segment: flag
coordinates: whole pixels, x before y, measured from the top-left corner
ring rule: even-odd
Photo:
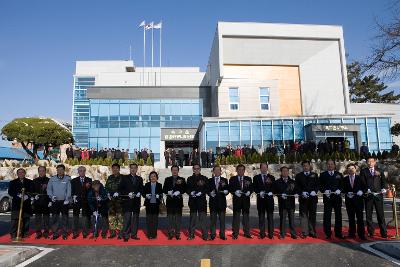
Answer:
[[[140,27],[142,27],[146,25],[145,22],[146,21],[142,21],[139,26]]]
[[[149,30],[154,28],[154,23],[152,22],[148,24],[144,27],[146,28],[144,29]]]
[[[155,29],[161,29],[162,27],[162,22],[157,23],[159,24],[154,24],[153,27]]]

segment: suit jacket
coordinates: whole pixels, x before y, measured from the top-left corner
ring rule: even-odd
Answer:
[[[123,212],[140,212],[141,202],[141,196],[143,193],[143,181],[142,177],[138,176],[137,175],[133,176],[130,174],[122,177],[119,186],[119,190],[118,190],[120,195],[127,195],[132,192],[134,193],[134,197],[132,199],[126,196],[124,196],[122,201],[122,205]],[[140,197],[136,197],[136,193],[140,193]]]
[[[311,172],[307,177],[304,173],[305,172],[301,172],[296,175],[295,179],[296,183],[296,187],[298,191],[299,194],[302,194],[302,192],[306,192],[311,193],[309,192],[314,191],[317,193],[319,189],[319,181],[318,176],[315,172]]]
[[[343,191],[343,174],[337,171],[334,171],[333,175],[331,176],[328,171],[327,171],[320,173],[320,190],[321,192],[325,192],[325,190],[335,191],[338,190]]]
[[[143,195],[144,199],[145,197],[144,206],[147,206],[151,204],[150,201],[150,199],[147,199],[146,196],[147,194],[151,194],[151,182],[147,182],[144,186]],[[156,197],[156,204],[159,205],[163,196],[163,193],[162,184],[158,182],[156,183],[155,194],[156,194],[160,195],[159,196],[158,200]]]
[[[48,204],[50,201],[50,199],[47,194],[47,185],[49,181],[49,177],[36,177],[32,182],[32,192],[35,194],[39,194],[39,199],[34,201],[34,208],[35,210],[39,210],[43,209],[48,210]]]
[[[384,172],[379,169],[375,167],[375,171],[374,175],[371,175],[369,168],[365,168],[361,170],[360,175],[364,180],[366,184],[366,189],[370,189],[372,193],[373,192],[380,192],[383,188],[387,189],[387,184]]]
[[[82,184],[80,179],[82,179],[80,177],[76,177],[71,180],[71,196],[77,195],[77,200],[78,202],[74,204],[76,204],[81,205],[82,203],[87,204],[87,194],[90,188],[91,188],[92,180],[92,179],[88,177],[84,177],[84,183]]]
[[[357,200],[363,201],[364,197],[362,196],[360,197],[355,194],[359,191],[362,191],[364,194],[366,190],[366,185],[364,180],[361,176],[357,175],[355,175],[354,183],[353,187],[351,187],[350,178],[348,175],[343,178],[343,191],[346,195],[345,196],[345,202]],[[353,198],[348,198],[347,193],[349,192],[353,192],[354,194]]]
[[[25,178],[21,182],[19,178],[12,180],[9,184],[8,193],[12,198],[12,203],[11,212],[15,212],[20,210],[21,200],[22,199],[17,196],[22,192],[22,188],[25,188],[25,195],[29,195],[32,191],[33,187],[32,180]],[[26,214],[32,214],[32,210],[30,198],[29,196],[28,199],[24,201],[23,206],[23,213]]]
[[[227,189],[229,193],[229,184],[227,179],[223,177],[220,177],[218,187],[218,191],[216,188],[215,177],[208,179],[208,187],[210,192],[214,191],[216,194],[215,198],[210,196],[209,201],[209,205],[210,211],[225,211],[227,206],[226,197],[226,196],[223,191]]]
[[[296,182],[292,179],[289,177],[286,184],[282,178],[280,178],[275,181],[273,186],[275,195],[276,194],[282,194],[292,195],[296,194],[298,190],[296,187]],[[290,209],[295,210],[295,197],[293,196],[288,196],[287,199],[283,199],[280,195],[278,197],[278,201],[279,209]]]
[[[185,178],[183,178],[179,176],[176,177],[176,180],[175,185],[173,182],[175,177],[171,176],[166,178],[165,179],[163,187],[163,193],[167,195],[166,204],[167,209],[178,208],[182,208],[183,206],[183,196],[182,196],[186,191],[186,183]],[[172,192],[179,191],[181,196],[177,197],[172,197],[168,195],[168,191],[174,191]]]
[[[92,212],[97,211],[101,214],[103,215],[108,213],[108,203],[109,199],[106,191],[103,185],[100,185],[99,191],[97,194],[91,187],[88,191],[87,197],[88,201],[88,205],[91,211]],[[101,200],[98,200],[97,197],[101,197]]]
[[[203,175],[199,175],[197,176],[193,174],[193,175],[187,178],[186,191],[186,192],[189,196],[189,200],[188,203],[190,210],[206,211],[207,209],[207,201],[206,196],[209,192],[208,183],[208,179],[207,177]],[[201,196],[197,196],[193,197],[190,193],[194,191],[195,193],[202,192]]]
[[[266,176],[266,182],[264,182],[262,175],[263,174],[259,174],[253,177],[253,182],[254,192],[258,194],[262,191],[266,193],[263,199],[259,196],[261,195],[257,195],[257,209],[260,210],[268,209],[268,211],[273,211],[274,207],[274,200],[273,196],[267,196],[267,193],[272,192],[273,192],[273,185],[275,181],[275,177],[272,175],[268,173]]]
[[[241,184],[239,180],[238,176],[234,176],[230,178],[229,183],[229,190],[230,192],[233,196],[233,210],[236,211],[244,210],[248,211],[250,208],[250,199],[251,195],[247,197],[244,193],[248,192],[253,193],[253,189],[252,180],[251,178],[247,176],[243,176],[244,185],[243,189],[241,188]],[[236,196],[234,192],[238,190],[242,190],[242,194],[240,197]]]

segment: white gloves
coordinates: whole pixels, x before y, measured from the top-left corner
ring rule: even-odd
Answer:
[[[191,191],[190,195],[193,197],[195,197],[196,193],[195,191]]]
[[[99,196],[95,199],[97,199],[97,201],[101,201],[103,199]]]
[[[265,191],[260,191],[259,195],[260,195],[261,198],[264,198],[265,194]]]
[[[310,196],[315,197],[317,195],[315,191],[311,191],[310,194]]]
[[[281,195],[282,199],[287,199],[287,195],[284,193]]]
[[[381,191],[382,194],[386,194],[387,191],[384,187]]]
[[[29,199],[28,195],[24,195],[24,201],[28,200]]]
[[[139,191],[136,195],[136,197],[141,197],[141,193]]]
[[[111,196],[110,193],[107,193],[107,196],[109,200],[111,200]]]
[[[173,196],[177,197],[180,196],[181,193],[179,191],[175,191],[173,194]]]
[[[241,190],[237,190],[236,189],[235,194],[237,197],[241,197],[241,192],[242,194]]]
[[[324,194],[328,197],[330,197],[331,191],[329,190],[325,190]]]
[[[308,198],[308,192],[302,192],[302,197],[304,198]]]
[[[362,196],[363,194],[364,193],[360,190],[356,193],[358,197],[359,196]]]
[[[94,211],[93,214],[93,216],[97,217],[98,216],[98,212],[96,211]]]
[[[24,195],[24,201],[26,201],[29,197],[26,195]],[[21,193],[17,195],[19,198],[22,198],[22,194]]]
[[[270,192],[269,191],[268,196],[273,196],[273,194],[274,193]]]
[[[200,197],[202,194],[202,192],[199,192],[195,195],[198,197]]]
[[[348,198],[353,198],[353,192],[348,192],[347,195]]]
[[[149,199],[151,199],[151,194],[146,194],[146,198]]]
[[[48,205],[49,209],[52,205],[52,202],[49,202]]]
[[[30,201],[31,199],[31,206],[34,202],[35,198],[33,197],[31,197]]]
[[[119,195],[118,191],[117,193],[116,191],[113,195],[114,198],[117,198]]]
[[[134,198],[134,193],[132,192],[131,191],[128,195],[129,198],[132,199]]]
[[[367,192],[369,194],[371,194],[372,193],[370,189],[368,189]]]
[[[159,199],[160,195],[159,197],[159,194],[156,194],[156,198]]]
[[[39,195],[37,195],[33,198],[36,200],[40,199],[39,198]]]
[[[18,198],[22,198],[22,194],[21,193],[17,195]]]
[[[77,196],[75,195],[72,196],[73,200],[73,203],[77,203]]]
[[[229,193],[228,190],[224,190],[223,193],[226,195]]]
[[[53,201],[51,202],[55,202],[57,199],[57,197],[56,196],[52,196],[51,200]]]
[[[216,195],[215,191],[214,190],[210,192],[210,196],[213,197],[217,196]]]
[[[300,196],[296,193],[295,195],[294,193],[294,197],[297,198]]]
[[[249,197],[251,193],[249,192],[251,191],[247,191],[245,195],[248,197]]]
[[[341,193],[341,192],[338,188],[335,192],[336,195],[340,195]]]
[[[69,203],[69,201],[68,200],[64,200],[63,204],[66,205],[70,204]]]
[[[171,196],[172,198],[173,194],[173,191],[171,190],[167,192],[169,196]]]

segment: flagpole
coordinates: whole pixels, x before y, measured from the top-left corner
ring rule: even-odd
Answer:
[[[143,26],[143,39],[144,37],[143,46],[143,83],[142,85],[144,86],[145,77],[145,73],[146,59],[146,55],[145,57],[146,53],[146,26]]]
[[[152,68],[154,67],[154,63],[153,65],[154,60],[153,57],[154,53],[153,48],[154,50],[154,23],[151,24],[153,24],[152,27],[152,48],[151,52],[152,58],[151,63],[152,61]]]
[[[159,46],[160,44],[159,51],[160,49],[159,54],[159,59],[160,75],[159,73],[160,78],[160,82],[159,83],[161,87],[161,75],[162,59],[162,21],[160,23],[161,25],[160,30],[160,34],[159,36],[160,40],[159,41],[160,43]]]

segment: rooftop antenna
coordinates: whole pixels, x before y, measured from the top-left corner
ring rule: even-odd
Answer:
[[[131,62],[132,58],[132,48],[130,44],[129,49],[129,59]]]

